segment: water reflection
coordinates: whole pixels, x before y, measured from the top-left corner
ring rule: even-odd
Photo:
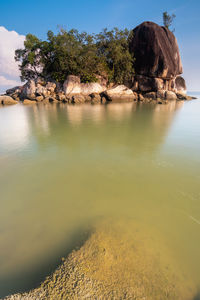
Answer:
[[[25,107],[21,106],[22,105],[18,105],[14,107],[5,107],[0,108],[0,153],[6,153],[12,149],[15,151],[19,150],[19,151],[24,147],[26,147],[29,141],[30,129],[30,124],[28,119],[28,115],[26,110]]]
[[[29,145],[31,151],[37,151],[38,147],[53,146],[66,147],[66,143],[69,148],[75,146],[81,142],[88,130],[90,131],[90,135],[86,137],[89,143],[93,143],[98,140],[98,135],[102,136],[106,139],[108,144],[112,140],[113,146],[118,144],[127,143],[132,144],[132,149],[139,149],[144,152],[147,148],[155,151],[158,146],[162,144],[175,115],[175,113],[184,104],[181,102],[170,102],[166,105],[146,105],[135,103],[114,103],[106,105],[79,105],[53,104],[37,105],[29,107],[17,106],[13,107],[12,111],[0,111],[0,116],[3,123],[0,135],[1,146],[0,151],[4,151],[7,149],[15,151],[15,146],[20,148],[21,151]],[[37,147],[32,146],[36,142]],[[20,119],[15,117],[20,115]],[[119,131],[121,132],[119,140]]]
[[[0,149],[1,153],[8,151],[15,151],[17,147],[21,152],[23,148],[28,147],[29,142],[35,139],[39,145],[42,138],[43,143],[48,137],[50,140],[59,138],[53,133],[60,129],[65,140],[64,132],[68,133],[69,129],[73,132],[78,126],[82,126],[84,131],[85,126],[93,126],[90,130],[99,134],[101,133],[96,126],[104,124],[108,125],[107,130],[112,130],[112,136],[117,134],[121,122],[126,121],[126,131],[131,131],[132,136],[140,140],[138,134],[138,127],[141,126],[139,131],[140,137],[146,134],[147,131],[151,131],[150,134],[152,137],[152,133],[162,140],[164,136],[163,133],[167,131],[173,119],[175,112],[184,104],[181,102],[171,102],[166,105],[145,105],[134,103],[114,103],[106,105],[81,105],[51,104],[35,105],[30,107],[26,107],[19,105],[0,110],[0,120],[1,124],[0,131]],[[112,122],[116,122],[114,126],[110,126]],[[93,135],[92,138],[95,139],[98,137]],[[124,137],[128,134],[124,131]],[[62,135],[58,132],[58,136]]]

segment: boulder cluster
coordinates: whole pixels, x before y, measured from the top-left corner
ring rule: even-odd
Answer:
[[[81,83],[79,76],[69,75],[63,84],[54,81],[50,81],[39,78],[36,80],[29,80],[25,85],[7,90],[6,95],[0,96],[0,104],[14,104],[20,101],[26,104],[33,104],[39,102],[47,103],[52,102],[82,103],[86,102],[95,103],[105,103],[111,101],[136,101],[149,102],[153,101],[161,104],[165,103],[169,100],[187,100],[193,98],[186,95],[186,86],[184,78],[179,75],[182,74],[182,66],[177,42],[175,36],[171,31],[152,22],[145,22],[134,28],[132,37],[129,42],[130,52],[134,54],[135,60],[135,74],[131,83],[124,85],[109,84],[99,76],[98,82],[88,83]]]
[[[23,86],[13,88],[6,91],[6,95],[0,96],[0,104],[15,104],[20,101],[24,104],[32,104],[40,102],[45,103],[53,102],[55,103],[59,102],[72,103],[83,103],[88,102],[93,104],[96,103],[104,103],[112,101],[116,102],[125,101],[135,101],[148,102],[155,101],[159,103],[167,103],[167,100],[186,100],[191,98],[181,91],[175,92],[167,90],[161,89],[154,90],[150,89],[145,91],[142,87],[142,81],[140,84],[140,91],[135,91],[134,88],[129,88],[124,85],[113,85],[108,86],[97,83],[81,83],[79,76],[69,75],[63,85],[62,85],[53,81],[45,81],[41,79],[34,80],[30,80]]]

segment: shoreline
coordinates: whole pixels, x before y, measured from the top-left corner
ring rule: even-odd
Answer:
[[[153,83],[147,83],[145,77],[140,77],[140,81],[130,87],[130,85],[116,84],[111,84],[103,83],[100,79],[99,82],[81,83],[80,77],[72,75],[69,75],[63,84],[55,81],[46,81],[40,78],[34,80],[30,80],[22,86],[18,86],[11,89],[7,90],[5,95],[0,95],[0,104],[5,105],[9,105],[16,104],[20,102],[24,104],[32,104],[40,102],[45,103],[53,102],[54,103],[68,103],[76,104],[89,103],[93,104],[100,103],[104,104],[111,102],[141,102],[146,103],[155,102],[159,104],[165,104],[169,101],[174,100],[190,100],[195,99],[195,97],[187,96],[186,91],[183,87],[163,87],[153,85]],[[157,82],[156,79],[152,82]]]

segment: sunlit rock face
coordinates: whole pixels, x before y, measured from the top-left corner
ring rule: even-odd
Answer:
[[[81,83],[80,78],[80,77],[72,75],[69,75],[64,83],[63,88],[65,95],[74,95],[79,94],[88,95],[92,93],[100,93],[104,91],[105,91],[106,87],[101,85],[100,84],[95,82],[89,83]]]
[[[133,53],[136,60],[134,65],[137,76],[135,78],[135,84],[134,82],[135,89],[142,91],[148,91],[152,90],[156,91],[160,89],[176,91],[176,84],[175,80],[178,75],[182,74],[183,70],[178,46],[177,41],[174,35],[171,31],[164,27],[160,26],[155,23],[151,22],[145,22],[137,26],[133,31],[133,36],[130,40],[130,45],[129,43],[130,51]]]

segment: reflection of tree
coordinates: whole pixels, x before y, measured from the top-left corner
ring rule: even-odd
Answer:
[[[32,132],[38,142],[38,147],[65,147],[74,151],[80,150],[80,147],[88,147],[88,152],[91,146],[99,147],[103,151],[107,148],[114,148],[122,145],[132,151],[138,153],[151,152],[155,150],[163,141],[174,116],[175,111],[182,106],[182,102],[176,102],[172,101],[167,104],[163,105],[128,103],[111,103],[107,105],[68,105],[64,104],[60,105],[54,104],[45,106],[41,105],[32,107],[34,108],[28,111],[30,123],[32,124]]]

